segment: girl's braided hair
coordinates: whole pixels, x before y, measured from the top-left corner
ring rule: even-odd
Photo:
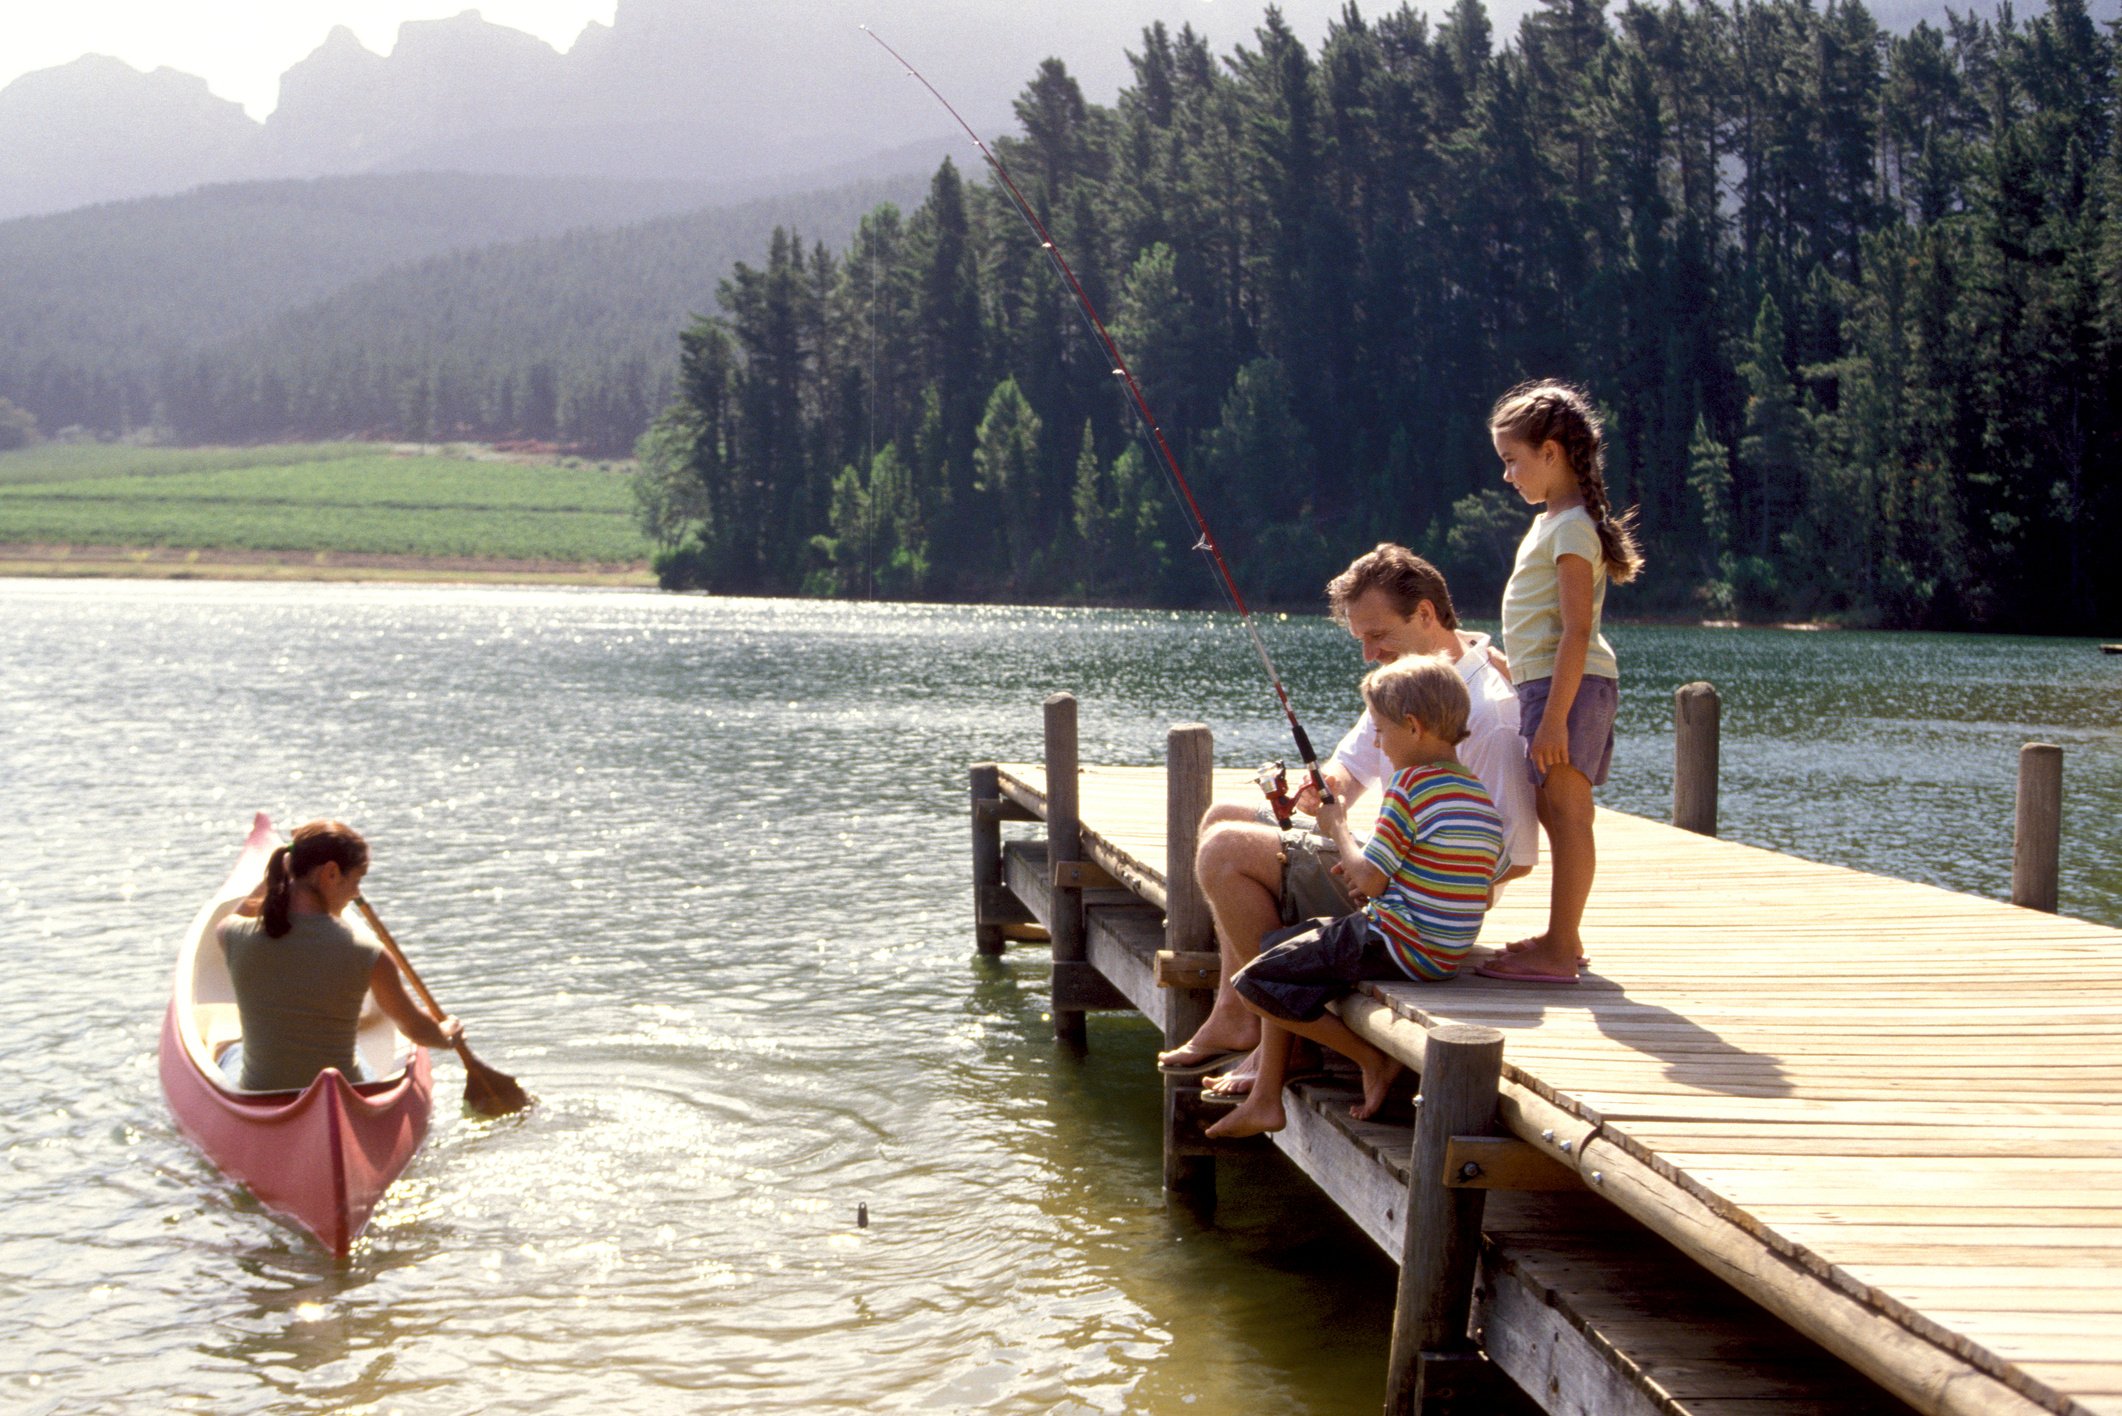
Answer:
[[[1491,430],[1514,438],[1537,450],[1549,441],[1557,442],[1576,478],[1587,511],[1597,528],[1610,581],[1623,584],[1639,573],[1644,560],[1635,536],[1636,511],[1633,507],[1617,515],[1610,509],[1604,477],[1603,424],[1588,395],[1576,386],[1552,379],[1524,382],[1505,393],[1493,407],[1489,421]]]

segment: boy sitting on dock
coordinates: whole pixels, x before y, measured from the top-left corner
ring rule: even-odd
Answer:
[[[1456,760],[1456,749],[1468,734],[1469,695],[1457,670],[1439,659],[1423,656],[1398,659],[1371,672],[1361,686],[1377,726],[1378,745],[1394,768],[1373,837],[1359,849],[1348,831],[1343,805],[1322,805],[1316,820],[1340,853],[1336,869],[1370,903],[1342,918],[1316,918],[1266,935],[1260,955],[1236,974],[1232,984],[1242,1004],[1262,1019],[1259,1076],[1244,1102],[1206,1133],[1213,1138],[1235,1138],[1282,1129],[1286,1122],[1282,1094],[1292,1036],[1309,1038],[1353,1059],[1361,1069],[1363,1097],[1350,1111],[1357,1120],[1376,1114],[1402,1064],[1358,1037],[1327,1006],[1367,980],[1443,981],[1453,976],[1476,938],[1496,884],[1510,866],[1500,814],[1478,778]]]

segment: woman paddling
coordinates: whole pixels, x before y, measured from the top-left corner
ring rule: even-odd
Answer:
[[[336,1068],[351,1081],[369,1081],[355,1052],[355,1038],[365,998],[372,992],[385,1014],[414,1042],[431,1047],[455,1047],[463,1030],[456,1017],[428,1015],[409,998],[396,966],[377,945],[359,940],[337,916],[356,899],[368,865],[368,847],[362,836],[337,821],[314,821],[295,830],[291,843],[272,852],[262,886],[218,927],[241,1020],[242,1041],[221,1058],[222,1069],[245,1091],[302,1090],[326,1067]]]

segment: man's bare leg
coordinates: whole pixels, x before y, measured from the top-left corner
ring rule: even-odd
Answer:
[[[1229,982],[1259,951],[1261,937],[1282,925],[1279,899],[1283,870],[1281,833],[1254,820],[1250,811],[1223,803],[1206,813],[1196,857],[1197,876],[1214,920],[1221,961],[1221,977],[1210,1015],[1184,1045],[1159,1054],[1159,1065],[1183,1067],[1209,1061],[1223,1053],[1252,1049],[1260,1039],[1259,1019],[1240,1000]]]

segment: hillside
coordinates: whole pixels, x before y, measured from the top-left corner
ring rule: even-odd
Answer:
[[[263,359],[316,362],[326,344],[357,360],[396,359],[406,351],[462,346],[483,330],[508,333],[507,349],[634,351],[651,348],[668,364],[674,326],[689,306],[705,307],[733,259],[762,252],[774,224],[791,222],[841,240],[860,210],[903,189],[873,182],[825,195],[764,200],[661,222],[644,219],[705,205],[710,189],[691,183],[422,173],[229,185],[0,224],[0,329],[0,395],[28,409],[47,432],[74,425],[101,432],[127,432],[175,412],[196,423],[214,410],[170,407],[172,379],[193,390]],[[320,309],[318,304],[363,281],[362,291]],[[601,332],[635,327],[646,319],[641,338]],[[404,267],[403,281],[377,278]],[[605,227],[606,243],[585,230]],[[245,439],[271,431],[244,427]],[[506,247],[533,237],[520,253]]]
[[[701,184],[424,173],[219,185],[176,196],[107,204],[65,214],[0,223],[0,326],[10,333],[0,364],[34,365],[47,360],[136,364],[221,339],[381,270],[455,248],[516,240],[591,225],[613,226],[710,203],[713,190]]]

